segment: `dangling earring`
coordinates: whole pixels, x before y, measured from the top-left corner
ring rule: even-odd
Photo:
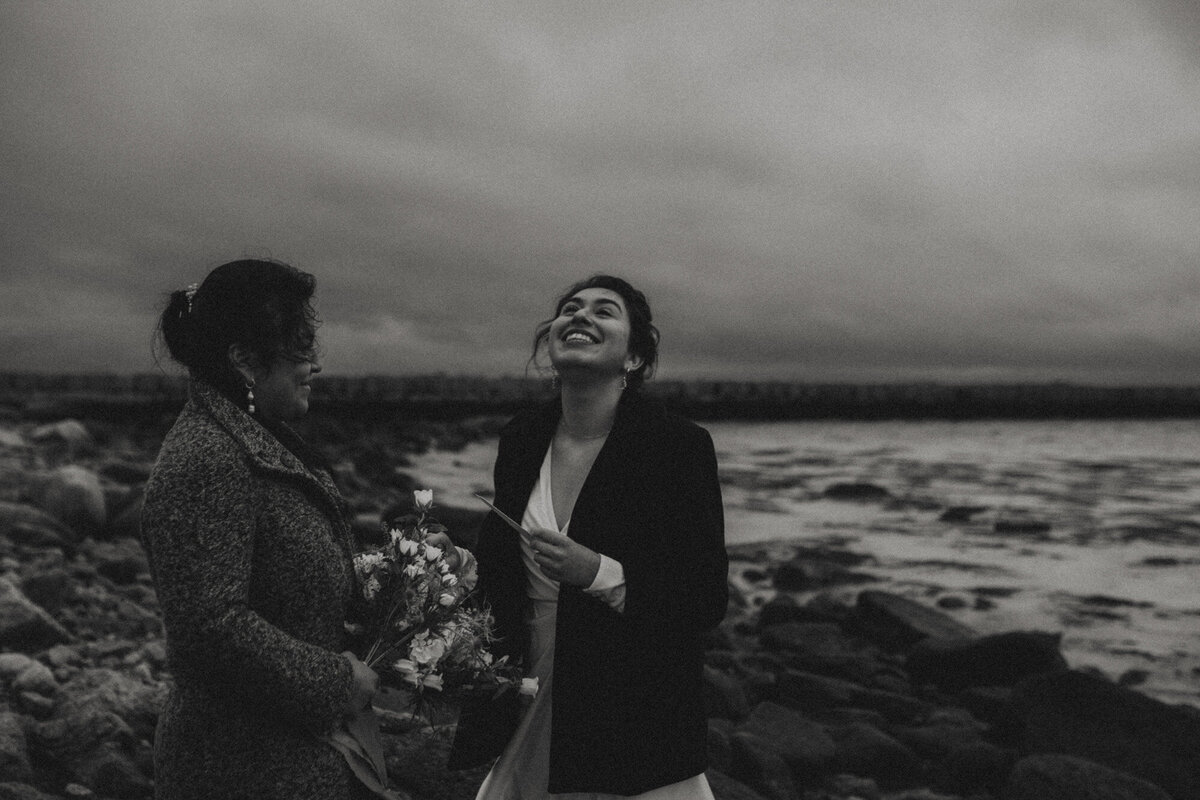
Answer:
[[[628,387],[628,376],[629,372],[627,369],[622,371],[622,383],[621,387],[624,392]]]
[[[245,386],[247,390],[247,412],[252,415],[255,413],[254,396],[253,390],[254,382],[247,382]]]
[[[552,368],[551,386],[553,390],[559,390],[561,382],[558,371]]]

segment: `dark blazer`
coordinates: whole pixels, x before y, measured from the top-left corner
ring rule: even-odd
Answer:
[[[174,684],[159,720],[155,750],[156,798],[171,798],[345,798],[358,791],[342,756],[321,739],[341,714],[351,694],[351,667],[342,655],[345,621],[353,590],[352,541],[340,497],[327,472],[307,467],[291,448],[210,386],[194,381],[188,403],[164,441],[147,488],[141,535],[150,559],[166,631],[167,657]]]
[[[558,599],[550,757],[549,791],[634,794],[689,778],[706,770],[707,727],[702,688],[703,633],[722,620],[728,603],[728,561],[724,546],[723,512],[713,443],[705,430],[631,391],[620,402],[614,425],[583,486],[571,516],[571,538],[622,563],[627,581],[623,614],[577,587],[562,585]],[[491,606],[501,638],[499,652],[522,656],[528,644],[524,619],[528,601],[517,536],[493,514],[485,520],[477,547],[481,593]],[[497,508],[520,520],[562,411],[558,400],[515,417],[501,432],[494,476]],[[481,711],[468,709],[460,723],[451,765],[466,766],[499,755],[511,735],[515,714],[500,722]]]

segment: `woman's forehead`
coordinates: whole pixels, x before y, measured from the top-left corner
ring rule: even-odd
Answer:
[[[625,311],[624,301],[620,294],[612,290],[599,287],[589,287],[576,292],[565,300],[564,304],[573,301],[580,301],[591,304],[602,303],[610,303]]]

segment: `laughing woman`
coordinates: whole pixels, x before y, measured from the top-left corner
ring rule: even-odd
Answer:
[[[379,680],[375,673],[343,648],[343,624],[353,592],[352,543],[340,496],[320,458],[287,425],[307,413],[311,377],[320,370],[314,350],[313,277],[282,263],[244,259],[215,268],[200,285],[174,292],[160,320],[160,331],[171,356],[189,369],[189,401],[166,437],[146,490],[142,530],[163,614],[172,687],[158,724],[155,746],[156,796],[161,800],[217,798],[345,799],[364,793],[342,757],[324,739],[335,723],[368,704]]]
[[[641,395],[639,388],[657,360],[658,337],[645,296],[620,278],[598,275],[576,284],[559,299],[553,316],[535,330],[534,357],[545,351],[562,387],[558,399],[519,415],[502,430],[494,474],[497,508],[521,522],[526,534],[518,534],[492,513],[485,521],[478,544],[479,585],[496,618],[500,652],[523,657],[542,686],[528,709],[501,728],[487,713],[466,713],[460,723],[452,764],[464,767],[500,755],[479,791],[479,800],[632,796],[662,800],[712,798],[706,779],[706,718],[702,699],[703,633],[721,621],[729,601],[723,515],[714,448],[709,433]]]

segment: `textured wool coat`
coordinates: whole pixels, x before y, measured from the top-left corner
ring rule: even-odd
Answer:
[[[559,594],[555,644],[549,791],[634,794],[699,775],[707,766],[707,725],[703,699],[703,633],[722,620],[728,603],[728,561],[724,546],[723,512],[713,443],[705,430],[631,391],[620,402],[615,422],[582,487],[571,516],[570,538],[622,563],[627,583],[623,613],[576,587],[562,585]],[[525,615],[529,606],[517,535],[493,514],[485,520],[477,548],[480,591],[492,608],[500,637],[499,652],[520,655],[527,646]],[[521,519],[562,411],[559,401],[517,416],[501,433],[494,478],[496,506],[514,519]],[[500,754],[519,720],[511,706],[494,705],[468,709],[460,723],[451,765],[466,766]]]
[[[352,540],[339,494],[326,471],[308,468],[282,441],[291,433],[282,429],[277,437],[207,384],[193,381],[187,405],[165,439],[146,492],[141,535],[151,563],[166,630],[168,666],[175,680],[157,727],[155,754],[156,795],[160,798],[270,798],[340,800],[360,791],[340,755],[321,739],[347,706],[352,687],[351,666],[343,656],[344,622],[353,591]]]

